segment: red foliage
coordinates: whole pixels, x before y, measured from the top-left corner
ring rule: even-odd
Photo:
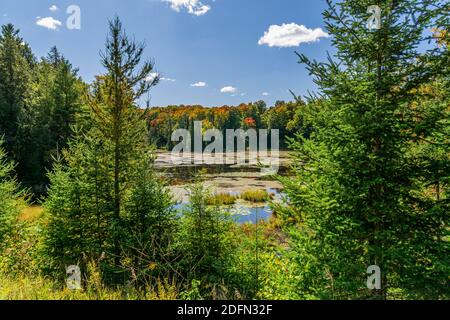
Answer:
[[[256,122],[255,119],[251,118],[253,117],[249,117],[244,119],[244,123],[249,127],[254,127],[256,126]]]

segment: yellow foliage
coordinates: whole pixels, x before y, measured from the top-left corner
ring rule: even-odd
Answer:
[[[25,207],[21,212],[19,218],[21,221],[30,222],[37,220],[38,218],[42,216],[44,209],[40,206],[31,206],[29,207]]]

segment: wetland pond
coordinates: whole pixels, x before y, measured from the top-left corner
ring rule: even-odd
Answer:
[[[232,213],[234,221],[239,224],[250,223],[254,224],[261,221],[269,221],[272,215],[273,211],[268,203],[258,203],[254,204],[249,202],[239,201],[235,204],[230,206],[224,206]],[[278,189],[267,189],[267,192],[275,197],[273,201],[277,202],[282,201],[283,195]],[[174,208],[180,212],[187,207],[188,207],[189,203],[187,202],[178,203]],[[235,193],[234,195],[238,196],[240,195]]]
[[[166,152],[159,152],[156,162],[156,168],[165,175],[170,184],[170,189],[173,195],[174,200],[178,203],[175,207],[177,210],[181,211],[189,205],[189,192],[186,190],[190,182],[190,177],[201,170],[205,172],[204,176],[206,187],[211,190],[213,194],[227,194],[238,198],[244,193],[248,191],[265,191],[270,195],[273,202],[279,202],[283,200],[282,185],[277,181],[261,175],[260,168],[248,165],[215,165],[211,166],[179,165],[172,165],[170,161],[170,154]],[[238,199],[234,205],[227,206],[233,214],[234,218],[237,223],[255,223],[263,220],[268,221],[273,213],[268,201],[259,203],[254,203]],[[288,156],[287,152],[281,152],[280,165],[280,174],[285,174],[289,165]]]

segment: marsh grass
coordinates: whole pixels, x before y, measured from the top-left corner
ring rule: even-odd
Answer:
[[[219,193],[212,196],[207,199],[207,204],[213,206],[225,206],[234,205],[239,197],[226,193]]]
[[[248,189],[243,192],[240,197],[243,200],[255,203],[263,203],[269,201],[271,198],[271,196],[267,191],[263,190],[252,190]]]

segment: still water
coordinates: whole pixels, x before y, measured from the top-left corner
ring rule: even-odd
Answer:
[[[236,223],[243,224],[247,223],[251,223],[255,224],[257,222],[264,221],[268,221],[271,217],[273,212],[272,208],[268,205],[256,206],[257,207],[246,205],[241,203],[230,207],[230,211]],[[274,195],[274,201],[283,201],[284,195],[277,189],[267,189],[268,193]],[[180,213],[190,205],[187,203],[182,203],[177,205],[173,207],[180,212]],[[232,195],[239,195],[236,193],[229,193]]]

